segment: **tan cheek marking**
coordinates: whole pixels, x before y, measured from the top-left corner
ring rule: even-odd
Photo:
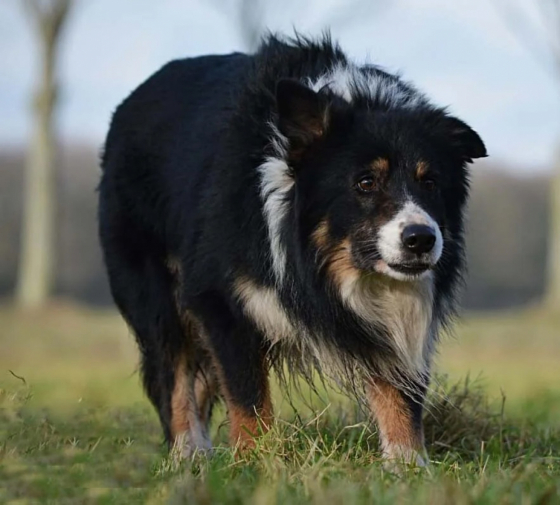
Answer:
[[[422,433],[414,429],[411,417],[410,412],[402,396],[396,388],[387,382],[377,378],[369,387],[369,402],[379,427],[384,451],[390,455],[393,447],[407,448],[417,450],[421,450],[423,446]]]
[[[311,237],[312,241],[316,247],[320,252],[324,252],[328,248],[329,230],[329,222],[324,218],[313,232]]]
[[[352,260],[350,239],[347,237],[336,247],[334,249],[330,256],[328,263],[328,273],[335,284],[342,290],[347,283],[355,281],[359,276],[359,271],[354,265]]]

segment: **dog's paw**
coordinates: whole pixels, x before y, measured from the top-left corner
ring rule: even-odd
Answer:
[[[170,452],[171,459],[178,465],[183,461],[187,460],[192,460],[198,456],[207,457],[211,457],[213,452],[211,441],[206,437],[193,437],[191,433],[186,432],[177,436]]]
[[[387,447],[386,447],[383,453],[384,461],[384,468],[389,471],[398,475],[402,475],[411,470],[418,470],[429,466],[429,460],[425,448],[418,449],[396,445],[392,445]]]

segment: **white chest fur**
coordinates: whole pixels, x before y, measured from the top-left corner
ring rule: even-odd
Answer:
[[[430,276],[416,282],[403,282],[376,276],[357,279],[341,292],[343,303],[366,324],[385,327],[401,364],[409,370],[419,374],[424,373],[429,365],[433,299],[433,282]],[[291,322],[274,289],[259,286],[249,279],[244,278],[238,280],[235,287],[236,294],[243,305],[245,313],[263,333],[272,344],[283,343],[305,349],[307,341],[317,358],[325,359],[325,349],[317,349],[306,336],[304,329],[298,328]]]
[[[418,373],[422,373],[426,371],[429,365],[431,351],[433,308],[433,279],[431,275],[417,281],[404,282],[388,278],[381,275],[373,275],[357,279],[342,291],[343,303],[367,324],[384,326],[403,365],[409,370]]]

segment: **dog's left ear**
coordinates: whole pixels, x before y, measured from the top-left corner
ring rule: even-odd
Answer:
[[[308,146],[313,142],[323,136],[328,126],[329,120],[329,104],[327,98],[295,80],[289,79],[282,79],[276,84],[276,97],[278,117],[278,125],[280,132],[288,138],[292,149],[299,150]]]
[[[475,159],[487,156],[487,150],[481,138],[469,125],[455,117],[450,116],[446,116],[443,123],[444,134],[453,147],[459,152],[464,161],[471,162]]]

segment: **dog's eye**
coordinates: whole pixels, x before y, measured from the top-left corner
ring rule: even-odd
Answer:
[[[421,181],[421,182],[424,188],[428,190],[429,191],[433,191],[435,188],[436,190],[436,183],[434,179],[428,178],[426,178]]]
[[[356,185],[358,190],[364,193],[368,193],[374,190],[374,181],[373,177],[365,177],[358,181],[357,185]]]

